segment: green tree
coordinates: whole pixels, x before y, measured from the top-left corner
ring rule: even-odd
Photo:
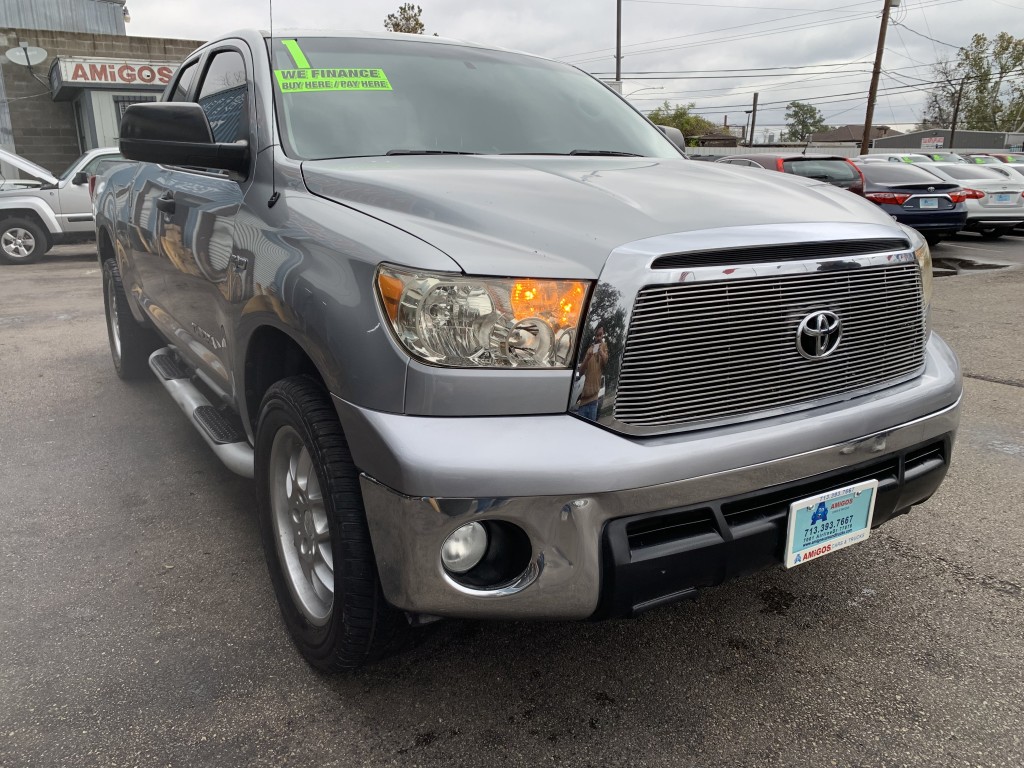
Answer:
[[[975,34],[968,46],[960,49],[955,59],[938,62],[933,69],[933,79],[936,83],[929,92],[920,126],[950,128],[953,114],[960,99],[957,127],[961,129],[999,131],[1017,131],[1024,123],[1024,77],[1020,74],[1024,66],[1024,38],[1016,38],[1008,33],[1002,32],[990,40],[985,34]]]
[[[667,99],[662,105],[649,112],[648,117],[655,124],[675,127],[681,131],[685,137],[689,138],[714,132],[716,128],[715,124],[697,115],[691,114],[690,110],[694,108],[695,103],[671,105]]]
[[[396,13],[388,14],[384,24],[386,29],[393,32],[424,34],[425,27],[421,19],[422,7],[410,3],[403,3]]]
[[[787,107],[785,115],[786,125],[785,140],[792,141],[807,141],[812,133],[821,132],[828,129],[821,111],[812,105],[793,100]]]

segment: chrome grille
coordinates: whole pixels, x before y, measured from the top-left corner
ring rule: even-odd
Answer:
[[[925,328],[919,269],[916,263],[786,276],[643,287],[637,296],[629,327],[614,410],[615,419],[637,427],[655,427],[732,419],[807,404],[846,393],[879,387],[916,374],[924,364]],[[796,331],[804,316],[824,308],[841,315],[844,335],[835,353],[824,359],[806,359],[797,352]]]

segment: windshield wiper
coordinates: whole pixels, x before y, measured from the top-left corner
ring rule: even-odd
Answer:
[[[641,155],[634,153],[620,151],[606,150],[578,149],[574,149],[567,154],[574,156],[607,156],[630,157],[643,157]]]
[[[389,156],[398,155],[475,155],[480,153],[473,152],[449,150],[413,149],[394,149],[385,153]]]

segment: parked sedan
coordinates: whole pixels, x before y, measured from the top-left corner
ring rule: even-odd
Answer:
[[[876,203],[900,223],[905,224],[921,232],[932,246],[943,236],[951,235],[964,227],[967,220],[966,198],[961,186],[957,183],[943,181],[919,166],[903,163],[866,163],[859,166],[864,178],[864,197]]]
[[[992,166],[948,163],[934,163],[921,167],[944,181],[962,184],[968,215],[966,229],[977,231],[986,239],[999,238],[1024,222],[1024,178],[1015,181],[1004,177]]]
[[[767,169],[820,180],[858,194],[863,194],[863,176],[856,166],[847,158],[841,156],[792,153],[794,154],[758,154],[730,155],[716,160],[716,162],[747,167]]]
[[[933,159],[929,155],[922,153],[874,153],[866,155],[861,155],[853,159],[856,164],[867,163],[876,163],[881,162],[904,163],[931,162]]]

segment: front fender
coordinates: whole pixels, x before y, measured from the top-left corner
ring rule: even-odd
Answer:
[[[37,215],[51,235],[61,234],[62,230],[58,220],[51,207],[39,198],[27,195],[18,195],[20,196],[4,197],[0,201],[0,215],[17,215],[18,211],[31,211]]]

